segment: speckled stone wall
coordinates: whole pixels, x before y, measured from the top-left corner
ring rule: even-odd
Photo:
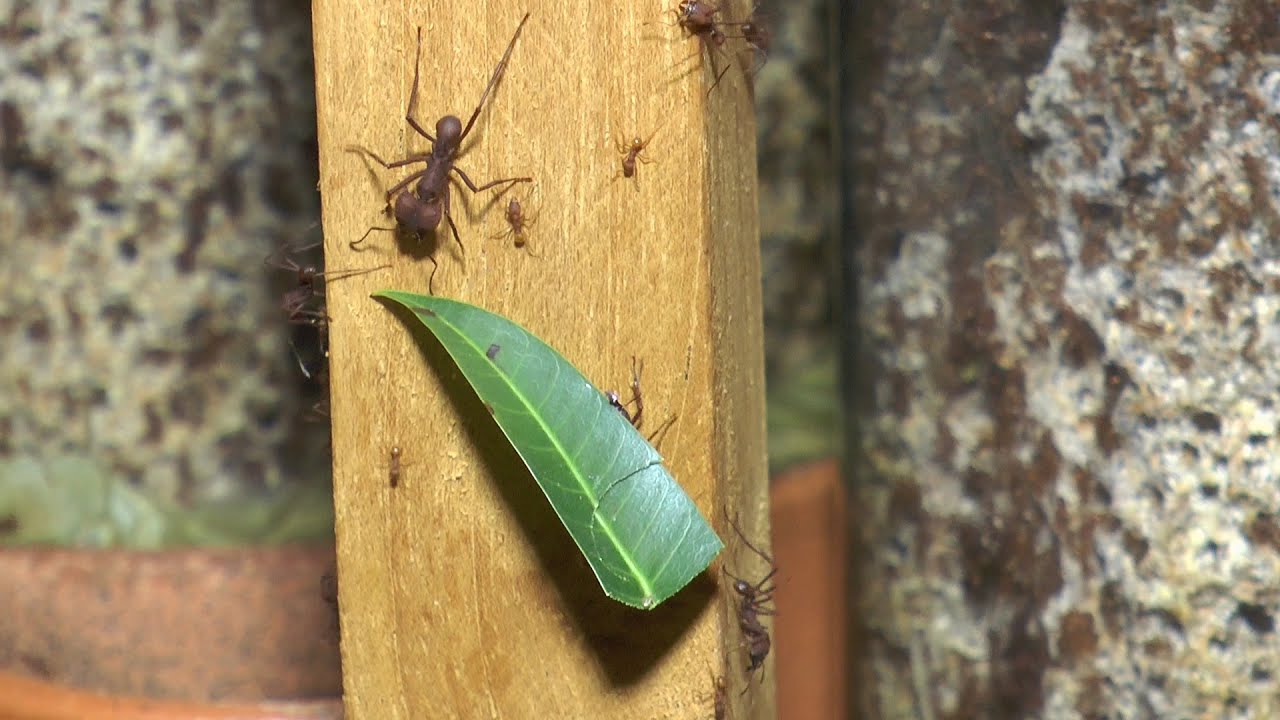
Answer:
[[[3,270],[0,314],[0,456],[25,468],[47,468],[69,457],[82,459],[103,475],[168,503],[187,504],[285,483],[288,468],[327,471],[322,442],[301,442],[296,384],[277,302],[262,259],[282,241],[299,238],[318,214],[309,16],[306,2],[94,2],[0,4],[0,252]],[[301,453],[322,451],[314,464]],[[292,446],[295,462],[281,459]]]
[[[860,638],[857,704],[865,718],[1270,718],[1280,716],[1280,663],[1274,650],[1280,601],[1280,326],[1280,5],[1262,0],[1177,2],[985,2],[863,4],[859,91],[851,100],[860,174],[856,201],[860,238],[863,457],[855,485]]]

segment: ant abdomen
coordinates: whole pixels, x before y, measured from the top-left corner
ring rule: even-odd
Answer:
[[[435,228],[442,219],[442,205],[438,202],[420,200],[410,192],[404,192],[396,199],[396,216],[404,225],[414,228]]]

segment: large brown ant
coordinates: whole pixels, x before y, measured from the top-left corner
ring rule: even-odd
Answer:
[[[523,177],[499,179],[477,186],[456,163],[461,152],[461,145],[473,127],[489,95],[504,72],[517,39],[530,14],[525,13],[465,127],[457,116],[447,115],[437,120],[434,137],[413,117],[419,89],[422,28],[418,28],[417,51],[413,86],[404,117],[412,129],[432,143],[430,152],[416,154],[390,163],[368,150],[350,146],[348,150],[366,153],[386,169],[392,169],[418,162],[425,162],[425,167],[396,183],[386,194],[387,203],[399,225],[417,235],[434,232],[442,220],[447,221],[455,241],[464,248],[450,210],[451,173],[455,174],[473,194],[501,185],[532,181],[532,177]],[[350,245],[355,246],[367,237],[368,232]],[[370,228],[390,231],[394,228]],[[416,181],[416,187],[409,188]]]
[[[697,38],[706,50],[715,79],[708,93],[716,87],[729,67],[716,72],[715,51],[724,45],[726,37],[717,24],[715,17],[720,7],[706,0],[681,0],[678,7],[671,11],[675,14],[677,23],[686,33]]]
[[[751,543],[735,521],[729,517],[726,509],[725,516],[746,546],[770,565],[770,570],[760,582],[753,584],[732,574],[722,565],[722,571],[734,581],[733,589],[741,598],[738,608],[738,620],[740,629],[745,639],[744,645],[747,649],[749,664],[746,672],[750,674],[759,669],[763,680],[763,666],[771,647],[770,631],[759,619],[759,615],[776,615],[776,610],[768,605],[772,600],[776,588],[770,582],[778,570],[773,558]]]

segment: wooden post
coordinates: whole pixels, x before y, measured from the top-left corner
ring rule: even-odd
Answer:
[[[327,266],[333,270],[392,264],[391,269],[333,282],[328,289],[335,496],[347,718],[498,717],[712,718],[713,674],[729,680],[730,718],[774,716],[771,668],[741,696],[748,679],[735,611],[737,599],[718,566],[655,611],[635,611],[608,600],[535,484],[456,369],[434,342],[412,332],[368,293],[385,287],[427,293],[431,250],[439,263],[434,291],[506,315],[548,341],[599,386],[627,392],[632,355],[642,359],[647,428],[674,414],[679,418],[660,446],[669,467],[728,543],[720,559],[735,573],[757,578],[765,572],[723,521],[722,507],[737,513],[755,543],[768,538],[754,119],[735,39],[716,58],[717,67],[733,64],[713,94],[700,43],[684,35],[659,0],[636,3],[535,2],[530,5],[441,0],[430,3],[315,2],[314,11],[318,121]],[[372,225],[385,226],[383,192],[413,169],[388,171],[343,147],[357,144],[391,160],[429,149],[403,120],[413,77],[416,27],[424,27],[417,116],[429,130],[444,113],[468,118],[525,10],[533,13],[458,162],[475,182],[531,174],[536,184],[512,190],[537,217],[524,250],[501,238],[506,198],[454,185],[452,207],[465,250],[447,232],[399,247],[390,233],[373,233],[357,251],[348,246]],[[619,178],[618,139],[656,133],[635,178]],[[399,486],[389,486],[391,447],[403,448]]]

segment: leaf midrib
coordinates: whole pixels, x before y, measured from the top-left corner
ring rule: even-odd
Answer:
[[[642,600],[652,598],[654,594],[651,583],[643,574],[630,554],[625,549],[615,534],[612,524],[596,513],[598,506],[597,499],[582,475],[571,454],[567,453],[556,435],[543,420],[532,404],[509,379],[506,373],[494,363],[497,376],[526,409],[532,418],[559,455],[564,459],[573,477],[591,504],[591,514],[599,519],[598,525],[603,529],[606,537],[622,559],[634,578],[638,581],[644,594]],[[431,318],[446,326],[463,343],[474,351],[477,358],[485,353],[467,335],[442,315],[424,307],[430,313],[430,317],[423,317],[421,310],[415,311],[425,324]]]

